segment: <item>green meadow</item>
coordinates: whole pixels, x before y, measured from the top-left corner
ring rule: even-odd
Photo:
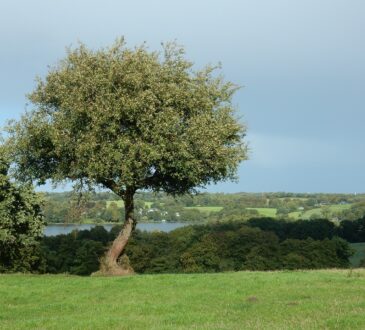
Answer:
[[[106,201],[106,207],[108,208],[112,202],[113,203],[115,204],[120,208],[124,208],[124,202],[121,200],[108,200],[110,201]]]
[[[0,329],[271,329],[365,329],[365,269],[351,270],[295,271],[271,272],[245,272],[210,274],[150,275],[139,275],[128,277],[86,277],[38,275],[0,275]]]
[[[185,209],[195,209],[203,213],[213,213],[221,211],[224,208],[220,206],[194,206],[192,207],[185,207]]]
[[[258,211],[259,215],[266,217],[271,217],[275,218],[276,217],[277,209],[275,208],[246,208],[249,209]]]
[[[310,219],[311,216],[316,215],[320,217],[322,212],[323,208],[314,208],[303,212],[297,211],[289,213],[289,217],[296,219]],[[329,212],[334,213],[343,211],[351,208],[351,204],[342,204],[344,205],[338,204],[332,204],[334,205],[329,205],[327,208]]]
[[[314,216],[321,217],[324,207],[318,207],[304,211],[295,211],[288,214],[289,217],[296,220],[301,219],[307,220]],[[269,207],[248,207],[247,210],[256,210],[260,216],[276,218],[277,216],[277,209]],[[199,206],[183,207],[186,209],[193,209],[197,210],[206,215],[207,215],[221,211],[224,207],[220,206],[216,206]],[[351,208],[352,204],[334,204],[326,206],[326,208],[330,214],[334,214]],[[124,207],[124,204],[122,200],[118,200],[112,201],[110,200],[106,202],[107,207],[109,207],[111,203],[115,203],[119,207]],[[145,206],[150,208],[153,203],[149,201],[145,201]],[[295,199],[300,199],[299,197]]]

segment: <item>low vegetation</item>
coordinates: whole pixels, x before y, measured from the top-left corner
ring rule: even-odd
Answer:
[[[146,275],[119,278],[103,277],[93,277],[85,278],[61,275],[54,276],[8,275],[0,275],[0,329],[173,329],[339,329],[365,329],[365,270],[324,270],[319,271],[251,272],[244,272],[213,274]]]
[[[136,231],[126,249],[126,253],[129,258],[124,255],[121,262],[133,267],[138,274],[154,273],[194,273],[248,270],[308,269],[333,268],[346,268],[350,266],[349,259],[353,251],[345,240],[335,236],[336,232],[334,225],[327,220],[319,220],[288,222],[267,218],[239,222],[189,226],[177,229],[169,233],[159,232],[146,232]],[[75,231],[67,235],[60,235],[52,237],[45,237],[42,242],[42,257],[44,262],[38,271],[42,273],[68,273],[80,275],[89,275],[98,269],[99,259],[120,230],[117,225],[108,233],[101,225],[89,230]]]

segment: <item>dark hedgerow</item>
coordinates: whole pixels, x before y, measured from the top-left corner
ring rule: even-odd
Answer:
[[[275,232],[251,227],[244,223],[235,222],[210,225],[189,226],[177,229],[169,233],[159,232],[144,232],[137,230],[127,246],[126,251],[131,265],[137,273],[172,273],[213,272],[247,270],[313,269],[326,268],[345,268],[349,266],[349,257],[353,254],[349,244],[341,238],[335,237],[317,240],[307,236],[302,239],[278,237]],[[44,238],[42,244],[46,267],[46,272],[55,273],[67,272],[80,275],[87,275],[97,270],[99,259],[120,230],[117,226],[109,233],[102,227],[96,227],[88,231],[74,232],[70,234]]]

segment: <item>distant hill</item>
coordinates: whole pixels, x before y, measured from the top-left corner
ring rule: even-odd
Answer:
[[[287,218],[295,220],[300,219],[323,218],[335,221],[359,219],[365,215],[365,194],[317,194],[271,193],[236,193],[232,194],[214,193],[203,193],[193,196],[188,195],[175,198],[162,193],[140,192],[136,194],[135,209],[139,221],[174,221],[199,222],[248,219],[254,217],[266,217]],[[70,192],[62,193],[44,193],[45,204],[44,211],[48,223],[72,223],[76,222],[93,223],[115,223],[123,220],[124,210],[124,202],[114,194],[108,192],[90,193],[80,199],[80,195],[75,195]]]

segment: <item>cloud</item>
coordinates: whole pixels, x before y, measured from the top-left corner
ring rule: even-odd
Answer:
[[[272,169],[282,168],[283,169],[291,168],[296,166],[301,167],[315,168],[322,167],[330,167],[341,164],[345,165],[357,161],[364,161],[363,156],[357,152],[357,146],[353,145],[348,145],[347,141],[330,141],[323,139],[317,139],[309,137],[301,137],[269,135],[258,133],[252,133],[248,135],[251,152],[250,159],[253,165],[261,168]]]

